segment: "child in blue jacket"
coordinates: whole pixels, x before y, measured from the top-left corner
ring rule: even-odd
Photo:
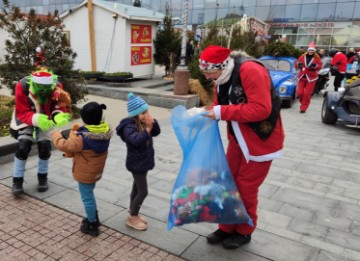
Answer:
[[[126,224],[131,227],[138,230],[147,230],[147,223],[144,217],[140,216],[139,213],[141,206],[148,194],[147,175],[148,171],[154,168],[154,158],[153,137],[160,135],[160,127],[157,121],[152,117],[148,111],[149,106],[143,99],[129,92],[127,106],[129,117],[122,120],[116,129],[117,133],[126,144],[127,148],[126,167],[132,174],[134,180],[130,197],[129,215]]]

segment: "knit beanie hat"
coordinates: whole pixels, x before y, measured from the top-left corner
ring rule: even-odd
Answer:
[[[308,51],[316,51],[316,46],[314,42],[310,42],[308,47]]]
[[[86,104],[85,104],[81,110],[81,117],[84,123],[88,125],[98,125],[100,124],[102,120],[103,110],[107,109],[105,104],[99,104],[96,102],[90,102]]]
[[[231,50],[230,49],[219,46],[209,46],[203,50],[200,56],[199,61],[199,66],[201,70],[206,70],[223,69],[227,66],[231,58],[230,57]]]
[[[129,93],[128,96],[128,100],[127,107],[128,113],[130,117],[134,117],[143,112],[147,110],[148,110],[149,106],[148,105],[141,97],[137,96],[132,93]]]

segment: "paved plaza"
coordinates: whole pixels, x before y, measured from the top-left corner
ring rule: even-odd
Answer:
[[[125,225],[132,181],[132,176],[125,168],[126,147],[116,135],[112,138],[103,178],[97,183],[95,191],[101,223],[99,238],[92,238],[77,231],[84,213],[76,183],[71,176],[71,159],[64,158],[60,151],[53,151],[49,175],[50,189],[42,194],[36,191],[37,158],[33,156],[29,159],[26,170],[24,188],[27,195],[20,199],[13,199],[10,192],[13,161],[0,166],[0,209],[0,255],[7,260],[192,260],[236,260],[331,261],[360,260],[360,130],[350,128],[339,123],[334,126],[322,124],[320,114],[323,98],[315,95],[306,114],[299,114],[299,104],[295,103],[291,109],[282,109],[282,117],[286,135],[284,156],[274,161],[269,175],[260,190],[259,218],[258,227],[253,236],[251,243],[236,250],[226,250],[221,247],[207,244],[205,236],[216,228],[215,224],[204,223],[187,225],[167,231],[167,218],[169,210],[170,195],[182,161],[182,153],[170,123],[170,110],[150,105],[150,111],[159,121],[163,132],[155,140],[156,167],[148,173],[149,194],[140,212],[148,219],[149,227],[145,232],[135,231]],[[126,114],[126,102],[109,98],[89,95],[89,99],[107,104],[106,118],[114,128]],[[225,125],[220,123],[223,141],[226,147]],[[15,258],[19,256],[32,258]]]

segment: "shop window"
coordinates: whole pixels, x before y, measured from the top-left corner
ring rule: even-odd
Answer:
[[[316,34],[319,35],[331,35],[332,33],[332,28],[317,28],[316,30]]]
[[[348,35],[344,35],[338,34],[337,35],[333,35],[331,39],[331,45],[336,46],[347,46],[348,44],[349,39]]]
[[[316,40],[316,44],[319,45],[330,45],[331,41],[331,35],[317,35]]]
[[[269,16],[269,8],[267,7],[262,6],[258,6],[257,8],[256,6],[256,12],[255,16],[258,18],[263,20],[264,21],[268,20]]]
[[[298,28],[296,27],[292,27],[294,28],[284,28],[283,34],[297,34],[298,32]]]
[[[311,34],[315,34],[315,28],[298,28],[298,34],[304,34],[308,35]]]
[[[360,19],[360,2],[356,2],[355,4],[353,16],[354,19]]]
[[[310,42],[315,41],[315,36],[313,35],[298,35],[296,43],[297,46],[306,46],[306,47],[308,46]]]
[[[291,44],[294,45],[296,44],[297,39],[297,35],[286,35],[286,42]]]
[[[279,19],[283,19],[285,16],[285,5],[275,6],[274,5],[270,7],[270,9],[269,16],[270,20],[275,20],[275,21]]]

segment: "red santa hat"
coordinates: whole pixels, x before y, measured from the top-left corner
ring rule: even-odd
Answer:
[[[357,51],[358,54],[360,54],[360,47]]]
[[[34,83],[40,84],[49,85],[53,83],[53,75],[50,73],[49,72],[45,72],[39,71],[40,72],[36,72],[32,73],[32,79]]]
[[[310,42],[308,47],[308,51],[316,51],[316,46],[314,42]]]
[[[230,55],[231,51],[230,49],[219,46],[209,46],[203,50],[200,56],[199,62],[199,66],[201,70],[223,69],[226,67],[230,60],[231,59],[229,55]]]

